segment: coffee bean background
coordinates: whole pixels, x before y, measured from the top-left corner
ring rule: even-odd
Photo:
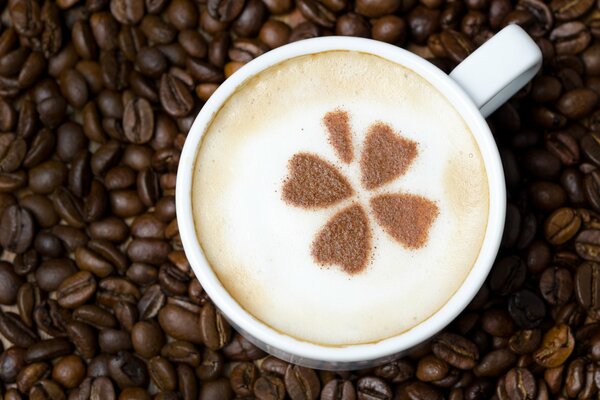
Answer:
[[[589,0],[0,0],[0,247],[0,395],[7,399],[174,399],[189,400],[228,399],[415,400],[438,399],[597,399],[600,395],[600,3]],[[332,35],[369,37],[403,47],[426,58],[447,72],[505,25],[521,24],[543,49],[544,65],[537,77],[489,119],[504,165],[508,194],[507,220],[501,250],[487,282],[471,304],[445,331],[394,362],[373,369],[333,373],[298,367],[266,355],[229,327],[196,280],[182,250],[175,213],[174,190],[177,166],[187,131],[202,105],[225,79],[245,63],[275,47],[305,38]]]

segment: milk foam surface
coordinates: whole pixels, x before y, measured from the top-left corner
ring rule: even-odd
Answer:
[[[336,346],[378,341],[401,333],[424,321],[442,307],[462,284],[478,256],[488,221],[489,191],[483,160],[473,136],[461,117],[446,99],[420,76],[402,66],[372,55],[345,51],[334,51],[296,58],[269,68],[243,84],[224,104],[209,127],[198,150],[193,179],[192,204],[197,233],[206,257],[224,286],[240,305],[255,317],[277,330],[298,339],[320,344]],[[361,273],[350,275],[337,266],[320,266],[311,255],[311,243],[331,217],[352,204],[360,204],[367,213],[372,234],[371,262]],[[328,208],[307,209],[290,205],[282,200],[282,186],[288,174],[288,162],[296,153],[315,154],[335,165],[351,184],[356,194]],[[374,122],[388,123],[399,135],[418,143],[418,154],[404,175],[390,183],[370,191],[362,188],[359,162],[364,136]],[[378,226],[368,202],[375,194],[408,193],[422,196],[436,203],[439,213],[430,228],[427,243],[419,249],[406,249]],[[340,161],[329,141],[322,117],[336,108],[348,111],[352,132],[354,159],[349,165]]]

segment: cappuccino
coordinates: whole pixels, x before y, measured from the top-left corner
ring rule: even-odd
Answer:
[[[461,286],[474,264],[481,248],[488,221],[489,193],[484,161],[471,131],[449,101],[421,76],[403,66],[370,54],[347,51],[332,51],[294,58],[272,66],[244,82],[225,102],[207,128],[197,152],[191,189],[193,216],[199,242],[208,261],[225,289],[249,314],[283,334],[320,345],[339,346],[374,342],[398,335],[425,321],[443,306]]]

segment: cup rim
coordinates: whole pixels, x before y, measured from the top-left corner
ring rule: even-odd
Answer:
[[[320,37],[295,42],[270,51],[246,64],[219,86],[200,111],[190,129],[180,158],[176,184],[176,209],[180,235],[185,253],[196,276],[213,302],[233,324],[272,351],[299,359],[307,359],[320,362],[347,363],[381,359],[406,350],[430,338],[449,324],[473,299],[483,284],[491,268],[499,248],[503,232],[506,207],[506,191],[503,171],[498,149],[487,124],[478,109],[464,91],[446,74],[424,59],[399,47],[370,39],[347,37]],[[333,347],[303,341],[279,332],[254,317],[239,305],[222,285],[206,259],[198,240],[193,218],[191,189],[197,150],[205,130],[221,107],[240,84],[267,68],[294,57],[336,50],[368,53],[399,64],[410,69],[425,79],[449,100],[469,127],[480,149],[486,170],[489,190],[489,202],[488,223],[481,248],[475,263],[459,288],[445,305],[423,322],[403,333],[377,342]]]

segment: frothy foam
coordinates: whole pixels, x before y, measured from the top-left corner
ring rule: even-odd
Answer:
[[[421,323],[443,306],[461,285],[478,256],[487,224],[489,196],[484,164],[477,145],[466,124],[448,101],[419,75],[399,65],[369,54],[336,50],[292,59],[267,69],[243,84],[224,104],[209,127],[198,150],[192,189],[192,205],[197,233],[205,255],[225,288],[249,313],[280,332],[305,341],[334,346],[373,342],[397,335]]]

